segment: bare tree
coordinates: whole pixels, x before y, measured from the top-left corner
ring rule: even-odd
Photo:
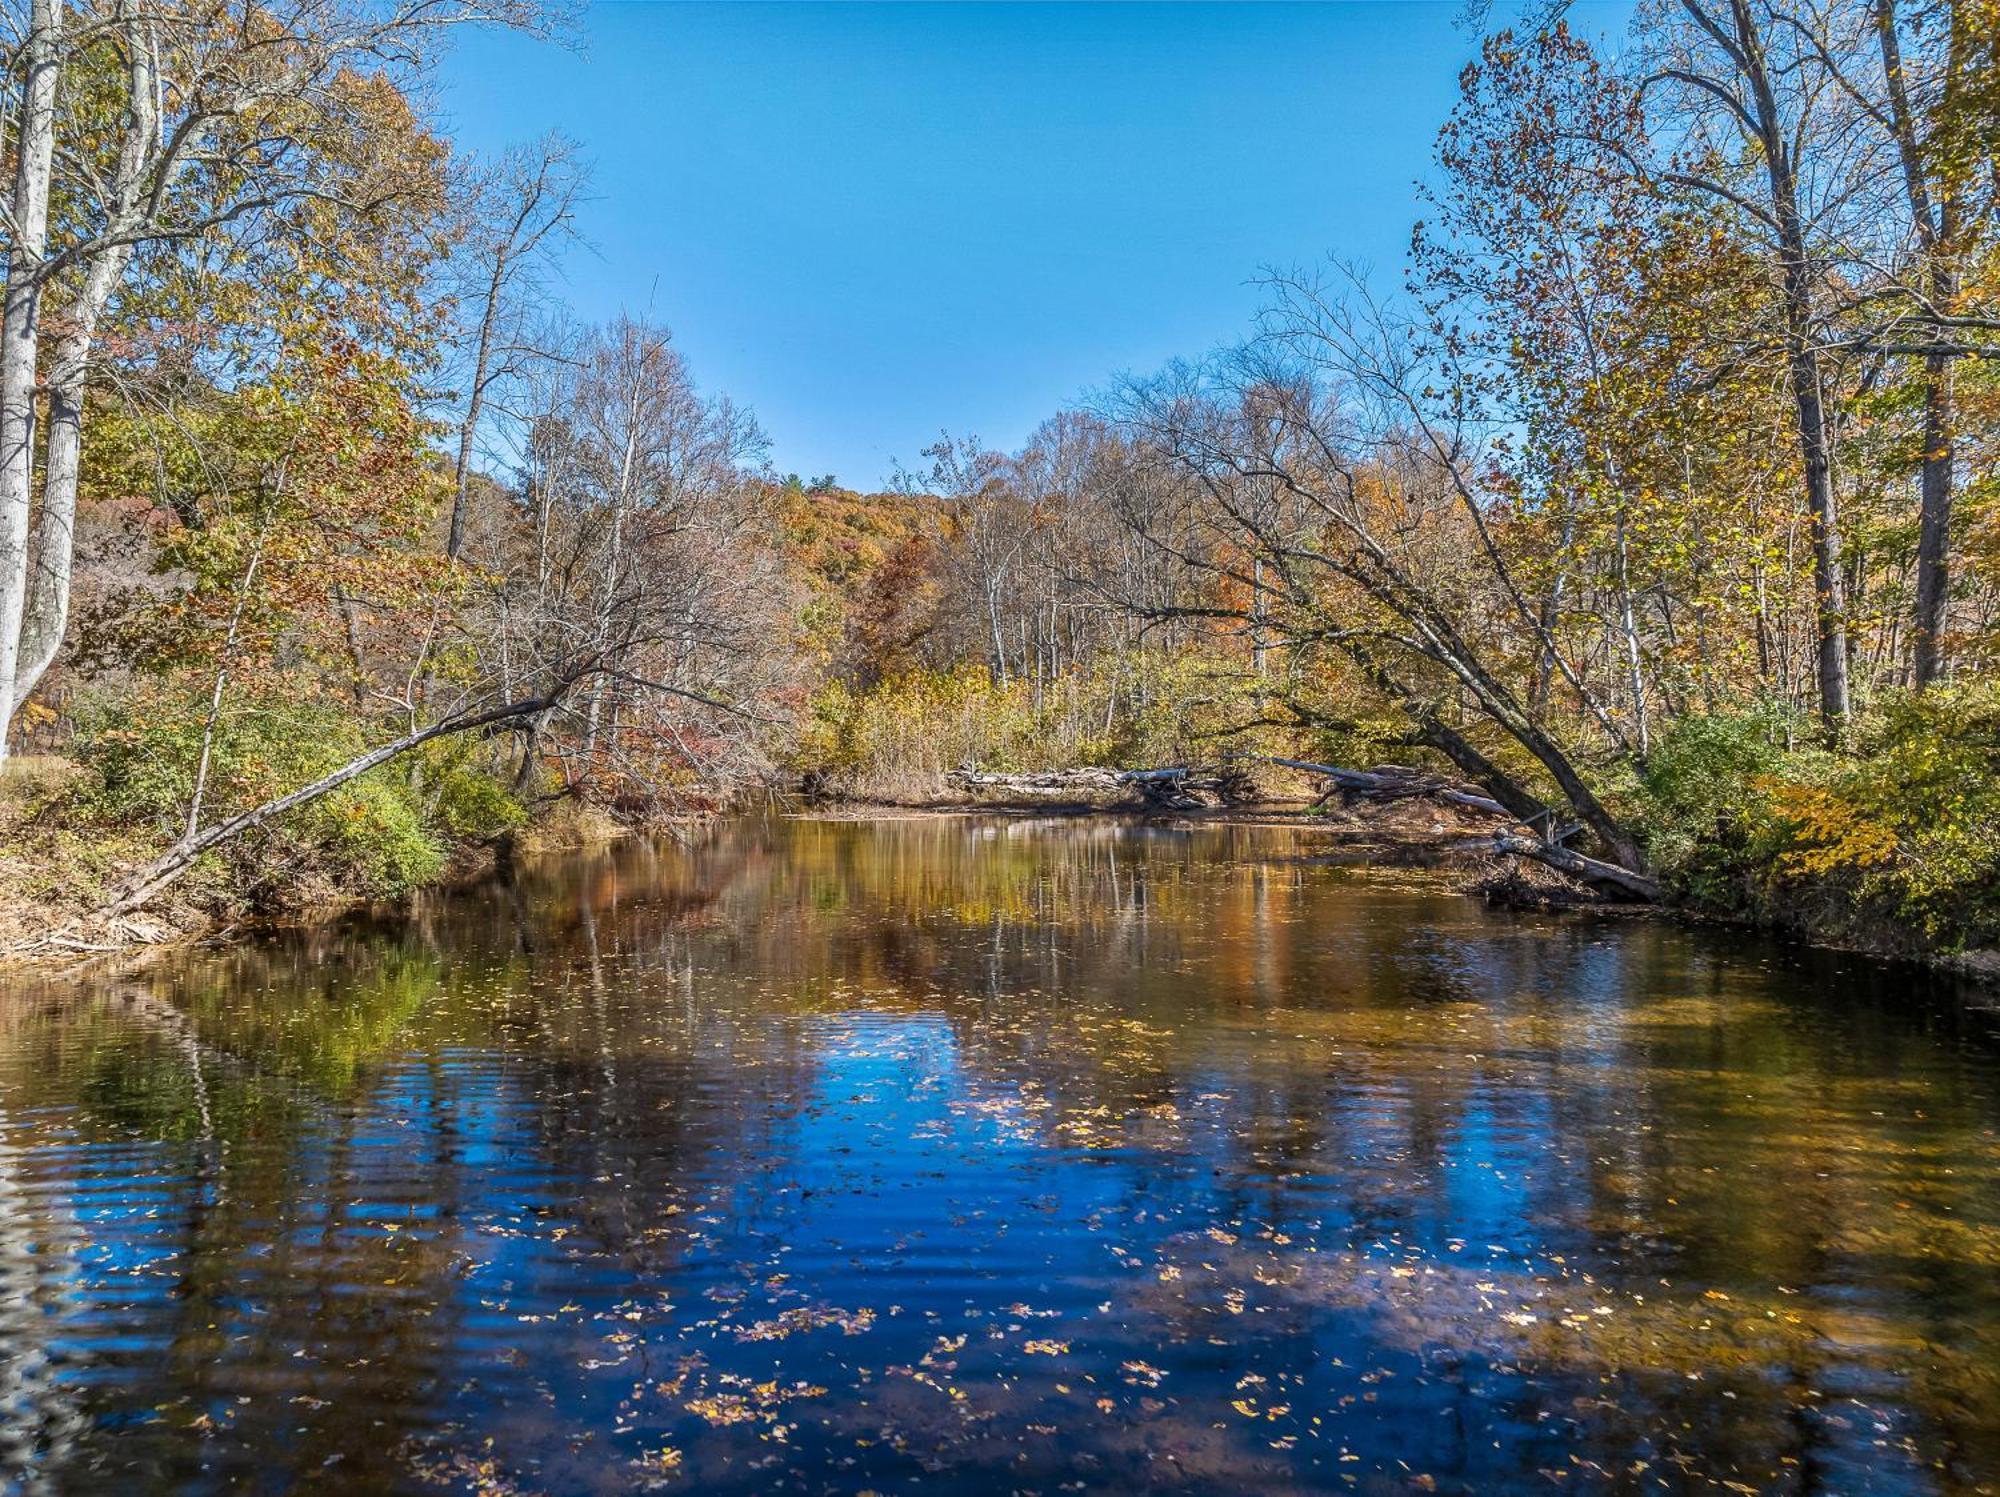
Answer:
[[[930,465],[920,473],[898,466],[894,486],[905,495],[929,497],[936,503],[951,555],[960,563],[964,590],[979,601],[989,642],[989,668],[995,683],[1004,686],[1009,680],[1009,641],[1003,615],[1034,520],[1011,485],[1007,461],[1002,455],[984,448],[976,437],[941,433],[939,440],[922,450]]]
[[[574,214],[588,177],[574,142],[554,133],[531,145],[510,150],[479,174],[472,186],[466,210],[473,223],[463,249],[468,283],[461,295],[467,312],[470,361],[465,371],[465,406],[454,457],[453,496],[446,555],[457,560],[463,548],[472,464],[490,400],[496,389],[519,379],[533,362],[559,356],[558,341],[537,325],[538,307],[557,253],[575,239]]]
[[[1483,441],[1405,326],[1349,278],[1331,288],[1319,278],[1281,277],[1258,341],[1125,388],[1118,410],[1130,431],[1191,480],[1178,499],[1150,511],[1148,538],[1221,585],[1176,608],[1258,625],[1300,657],[1332,651],[1410,717],[1414,737],[1444,753],[1522,815],[1539,805],[1531,790],[1448,720],[1452,703],[1462,701],[1534,761],[1620,867],[1637,872],[1645,862],[1632,836],[1599,796],[1581,758],[1535,708],[1518,683],[1533,665],[1509,647],[1510,638],[1553,650],[1587,706],[1588,687],[1519,587],[1490,494],[1482,488]],[[1599,708],[1588,715],[1618,754],[1630,752],[1615,723]]]
[[[556,739],[573,789],[601,771],[644,780],[631,756],[640,739],[676,762],[739,763],[750,748],[738,729],[753,717],[744,704],[766,694],[786,663],[781,615],[786,593],[762,533],[756,476],[766,441],[750,415],[726,399],[702,395],[664,328],[623,318],[580,347],[575,365],[548,366],[535,383],[539,395],[518,441],[523,455],[515,486],[517,520],[494,564],[493,619],[475,629],[507,679],[529,679],[582,652],[600,663],[580,701],[532,720],[517,779],[526,784],[558,715],[572,730]],[[675,703],[679,717],[654,710],[662,700]]]

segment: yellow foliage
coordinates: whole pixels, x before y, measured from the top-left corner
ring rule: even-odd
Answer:
[[[1777,860],[1780,871],[1788,875],[1813,876],[1886,864],[1896,856],[1900,844],[1896,832],[1823,786],[1786,783],[1768,777],[1759,785],[1767,794],[1776,817],[1789,824],[1799,845],[1782,852]]]

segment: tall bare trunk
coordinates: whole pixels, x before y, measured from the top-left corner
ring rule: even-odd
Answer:
[[[115,241],[100,245],[85,258],[82,286],[67,312],[47,375],[48,425],[39,509],[35,512],[32,555],[20,618],[12,633],[16,649],[11,670],[0,673],[11,684],[5,702],[10,713],[28,697],[61,650],[69,619],[76,507],[81,464],[83,415],[88,372],[99,324],[133,255],[130,243]],[[130,26],[124,37],[126,52],[125,120],[109,206],[113,223],[130,222],[138,212],[147,161],[159,128],[157,41],[150,27]],[[45,169],[41,188],[44,248],[49,187]]]
[[[1790,364],[1814,556],[1816,655],[1821,717],[1834,733],[1841,731],[1850,710],[1841,533],[1831,467],[1819,356],[1809,341],[1811,333],[1799,330],[1808,318],[1804,314],[1794,319]]]
[[[986,586],[986,597],[993,650],[992,679],[996,686],[1005,688],[1009,681],[1005,642],[999,607],[997,581],[989,577]]]
[[[56,99],[61,65],[62,8],[56,0],[32,0],[22,54],[25,64],[16,141],[15,176],[12,193],[13,238],[7,261],[4,306],[0,306],[0,760],[6,756],[6,729],[22,695],[17,684],[28,593],[36,386],[42,267],[46,252]]]
[[[70,311],[49,368],[46,451],[39,506],[35,516],[33,556],[15,680],[14,703],[25,701],[57,656],[67,633],[74,561],[74,533],[82,448],[82,426],[87,374],[98,325],[130,259],[130,248],[120,245],[100,251],[90,262],[81,296]]]
[[[1812,267],[1805,239],[1805,224],[1787,126],[1779,108],[1765,43],[1747,0],[1732,0],[1738,64],[1750,88],[1756,130],[1764,159],[1782,278],[1787,362],[1814,554],[1816,651],[1821,716],[1832,734],[1841,733],[1849,712],[1849,683],[1841,559],[1842,541],[1832,472],[1823,368],[1814,325],[1816,301]]]
[[[1926,360],[1925,416],[1915,610],[1914,675],[1917,687],[1929,686],[1945,674],[1945,657],[1942,645],[1950,581],[1950,537],[1954,498],[1954,457],[1950,360],[1935,354]]]
[[[1923,452],[1920,477],[1920,526],[1916,568],[1913,674],[1919,689],[1941,678],[1946,668],[1942,644],[1950,582],[1950,538],[1955,486],[1954,417],[1950,355],[1934,352],[1925,359]],[[1934,312],[1948,314],[1958,291],[1954,252],[1959,229],[1960,203],[1947,175],[1934,195],[1912,105],[1900,49],[1894,0],[1875,0],[1874,20],[1882,57],[1889,104],[1889,122],[1896,141],[1913,228],[1928,265],[1928,295]],[[1944,108],[1953,102],[1967,44],[1959,5],[1951,6]]]
[[[463,547],[470,465],[476,439],[477,426],[483,412],[492,354],[493,339],[508,268],[508,255],[504,246],[496,250],[480,324],[467,408],[454,461],[454,495],[446,551],[448,560],[457,560]]]
[[[1627,520],[1622,505],[1616,527],[1616,580],[1621,632],[1625,649],[1629,699],[1634,723],[1634,735],[1637,754],[1642,760],[1650,751],[1649,718],[1643,652],[1638,632],[1630,579],[1630,552]]]

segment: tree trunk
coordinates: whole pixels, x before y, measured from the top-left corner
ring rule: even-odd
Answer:
[[[0,308],[0,761],[6,757],[6,732],[21,697],[17,682],[29,586],[29,535],[32,504],[33,450],[42,263],[46,252],[57,88],[61,67],[62,6],[55,0],[32,0],[27,35],[20,50],[25,66],[15,143],[15,176],[12,195],[13,240],[8,253],[4,303]]]
[[[494,330],[506,277],[508,255],[504,246],[495,251],[494,265],[482,314],[465,420],[460,435],[454,466],[454,494],[446,551],[447,559],[455,561],[462,551],[471,459],[476,439],[476,426],[483,412]]]
[[[1625,646],[1629,698],[1634,721],[1637,756],[1642,760],[1650,753],[1650,736],[1643,652],[1638,632],[1630,582],[1628,526],[1622,502],[1616,529],[1616,573],[1620,626]]]
[[[78,303],[69,310],[68,327],[59,341],[48,374],[48,430],[39,509],[35,517],[33,558],[14,691],[15,705],[26,700],[59,653],[67,634],[74,563],[75,522],[82,444],[82,422],[88,369],[99,321],[130,260],[130,247],[119,245],[99,252],[90,262]]]
[[[522,735],[521,758],[513,779],[513,787],[517,795],[525,792],[531,788],[539,761],[538,756],[541,731],[548,715],[545,710],[530,715]]]
[[[993,651],[992,681],[998,687],[1004,689],[1009,683],[1004,637],[998,601],[997,584],[989,578],[985,587]]]
[[[1374,659],[1370,652],[1351,642],[1342,647],[1377,688],[1397,701],[1414,725],[1417,741],[1442,753],[1518,818],[1530,822],[1548,809],[1518,781],[1494,763],[1458,731],[1442,721],[1432,709]]]
[[[1840,512],[1834,488],[1834,466],[1826,432],[1826,397],[1818,349],[1812,341],[1812,291],[1804,241],[1794,214],[1780,213],[1780,224],[1791,224],[1785,234],[1784,299],[1786,303],[1786,357],[1792,378],[1792,403],[1798,424],[1798,453],[1806,482],[1806,512],[1812,536],[1812,609],[1820,691],[1820,716],[1831,734],[1840,734],[1848,719],[1848,630],[1840,558]]]
[[[1505,855],[1531,858],[1587,883],[1616,890],[1652,903],[1663,901],[1664,889],[1657,881],[1619,866],[1593,859],[1556,844],[1513,834],[1504,834],[1495,839],[1494,848]]]
[[[1954,497],[1954,464],[1950,359],[1935,354],[1926,360],[1924,455],[1921,473],[1920,530],[1917,557],[1914,657],[1915,684],[1921,689],[1941,679],[1946,671],[1942,639],[1946,625],[1950,575],[1950,536]]]
[[[1516,780],[1496,765],[1458,732],[1435,718],[1418,717],[1415,735],[1417,741],[1442,753],[1477,783],[1485,787],[1495,800],[1518,820],[1529,822],[1546,813],[1548,809]]]
[[[1795,308],[1790,359],[1814,555],[1816,654],[1821,716],[1830,732],[1837,734],[1843,730],[1850,708],[1841,536],[1828,445],[1819,357],[1808,341],[1809,309]],[[1803,282],[1805,272],[1801,266],[1797,278]]]
[[[1520,711],[1506,687],[1453,636],[1434,629],[1439,658],[1478,700],[1481,710],[1541,764],[1581,820],[1593,831],[1610,857],[1632,870],[1644,868],[1644,860],[1636,842],[1591,788],[1565,750],[1543,728]]]
[[[130,243],[111,242],[85,256],[82,286],[68,313],[47,376],[49,419],[39,510],[35,516],[33,556],[11,672],[0,673],[11,684],[4,705],[9,714],[26,700],[61,650],[67,632],[74,559],[74,535],[87,375],[99,322],[124,276],[133,252]],[[142,38],[135,30],[126,34],[125,120],[109,206],[112,222],[125,222],[135,215],[145,175],[145,165],[158,133],[158,72],[155,37],[148,29]]]
[[[1942,644],[1949,593],[1950,532],[1954,497],[1953,409],[1950,355],[1934,352],[1925,361],[1924,445],[1920,482],[1920,530],[1917,556],[1913,675],[1920,689],[1942,678],[1945,666]],[[1954,255],[1961,217],[1960,199],[1947,172],[1939,182],[1939,195],[1934,198],[1901,54],[1895,0],[1876,0],[1873,10],[1889,106],[1889,122],[1896,141],[1911,220],[1920,247],[1929,262],[1929,300],[1936,313],[1948,314],[1959,287]],[[1969,42],[1960,5],[1950,6],[1947,70],[1939,108],[1947,112],[1954,106]]]
[[[1786,123],[1779,108],[1763,38],[1747,0],[1732,0],[1731,9],[1738,49],[1737,62],[1751,91],[1757,137],[1764,158],[1782,279],[1787,361],[1814,553],[1817,672],[1821,715],[1830,733],[1839,736],[1849,712],[1848,662],[1841,566],[1841,536],[1831,466],[1823,374],[1814,325],[1815,299],[1804,221]]]
[[[1645,863],[1636,842],[1593,791],[1568,754],[1540,724],[1527,714],[1508,686],[1497,677],[1462,636],[1455,622],[1423,588],[1396,574],[1378,543],[1359,527],[1349,529],[1373,551],[1384,571],[1381,578],[1356,569],[1338,568],[1411,623],[1420,637],[1419,652],[1451,673],[1478,704],[1480,710],[1542,765],[1582,821],[1594,832],[1611,858],[1630,868],[1641,869]],[[1349,641],[1339,647],[1403,702],[1418,723],[1436,718],[1409,689],[1394,681],[1366,650]],[[1609,718],[1585,695],[1586,704],[1623,752],[1631,754],[1630,745]],[[1565,679],[1578,679],[1564,666]]]

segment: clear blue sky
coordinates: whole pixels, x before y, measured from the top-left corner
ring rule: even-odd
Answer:
[[[1455,26],[1460,0],[1430,3],[1305,5],[872,5],[601,3],[588,10],[574,51],[493,34],[467,37],[446,64],[444,102],[451,129],[470,148],[493,149],[558,127],[581,142],[596,172],[582,227],[593,248],[570,257],[567,294],[584,317],[649,311],[672,327],[702,384],[752,406],[771,437],[775,468],[872,488],[946,427],[1010,449],[1055,407],[1126,369],[1143,369],[1241,334],[1256,303],[1256,270],[1334,252],[1400,273],[1420,175],[1476,38]],[[1572,15],[1591,32],[1624,25],[1623,0],[1602,0]]]

